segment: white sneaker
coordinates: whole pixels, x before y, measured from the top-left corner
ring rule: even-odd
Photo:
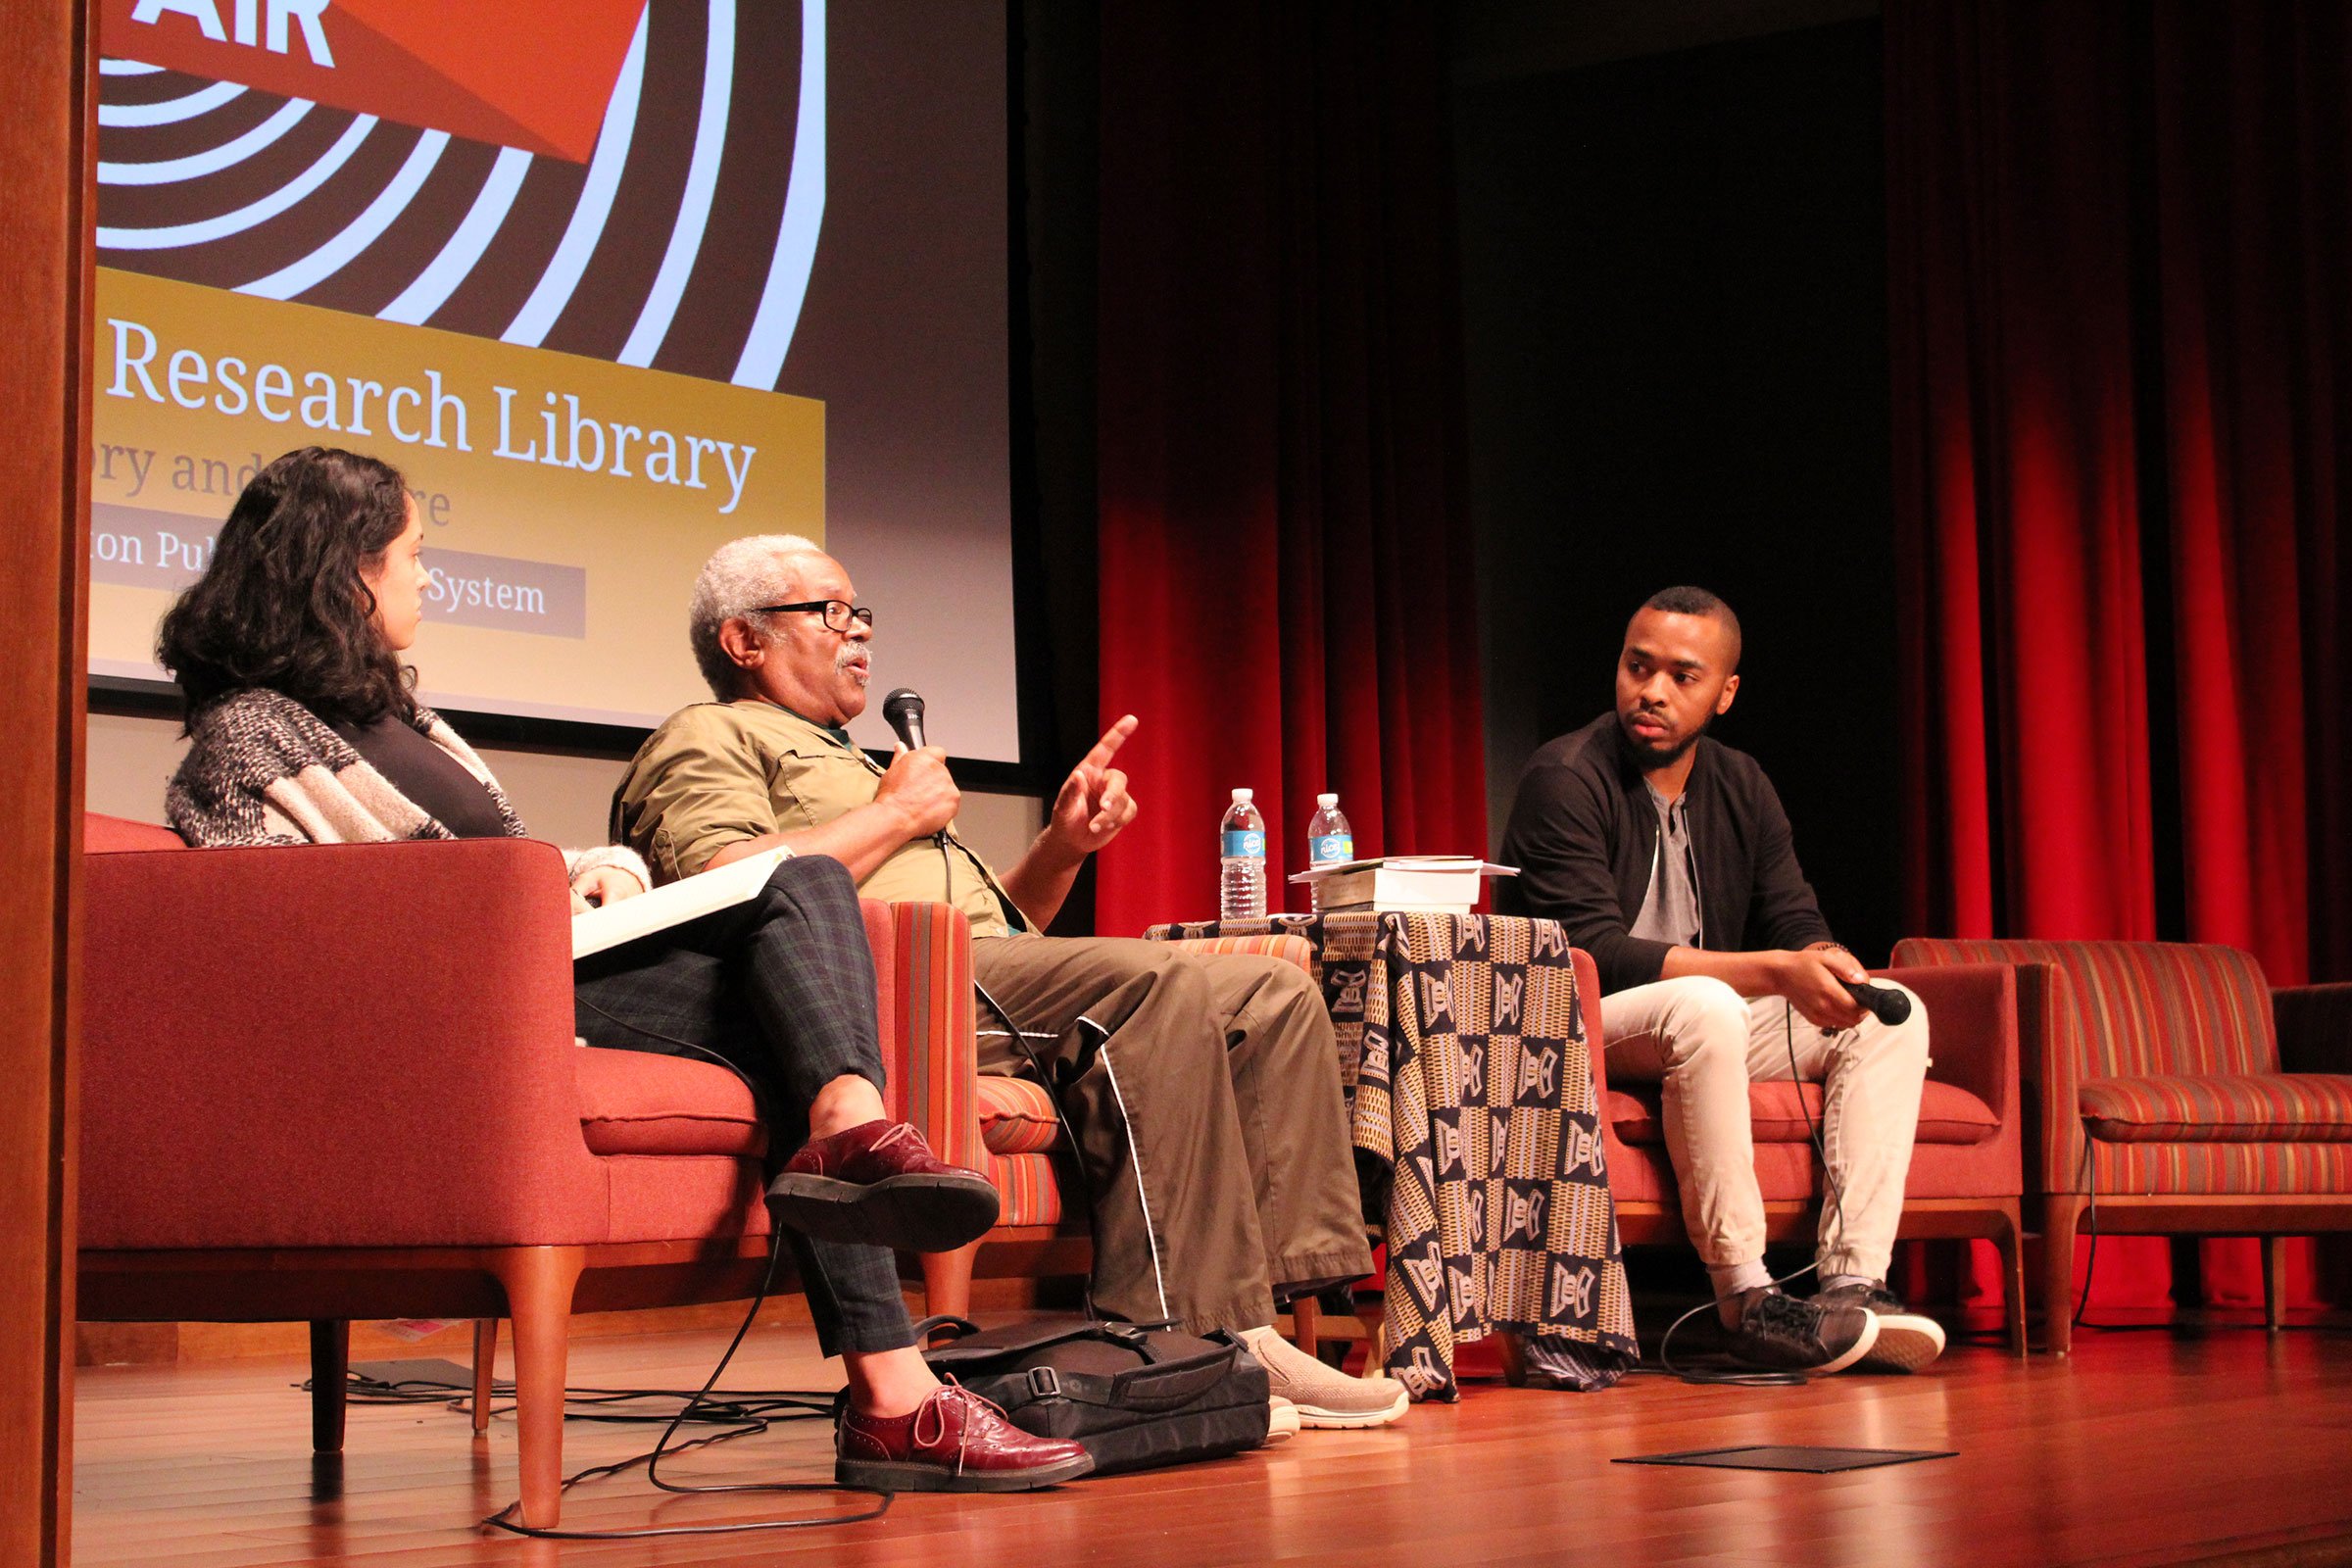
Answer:
[[[1293,1403],[1301,1427],[1316,1429],[1356,1429],[1382,1426],[1399,1419],[1410,1405],[1410,1396],[1401,1384],[1385,1376],[1354,1378],[1328,1366],[1282,1339],[1271,1327],[1241,1331],[1240,1336],[1268,1372],[1272,1394]]]
[[[1272,1396],[1269,1401],[1269,1426],[1265,1443],[1270,1445],[1295,1437],[1302,1426],[1297,1406],[1289,1399],[1280,1396]]]

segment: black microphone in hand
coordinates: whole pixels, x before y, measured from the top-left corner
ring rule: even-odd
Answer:
[[[919,693],[910,688],[898,688],[887,694],[883,703],[883,715],[907,751],[919,750],[926,745],[924,727],[925,702]],[[944,858],[948,845],[947,831],[944,827],[928,837],[940,846]],[[953,903],[952,878],[947,901]]]
[[[1911,1002],[1908,995],[1898,990],[1865,982],[1848,982],[1841,979],[1840,983],[1860,1006],[1877,1016],[1882,1023],[1890,1026],[1902,1024],[1910,1017]]]
[[[882,710],[886,720],[908,750],[919,750],[926,745],[924,724],[925,703],[920,694],[910,688],[899,688],[890,692],[884,699]]]

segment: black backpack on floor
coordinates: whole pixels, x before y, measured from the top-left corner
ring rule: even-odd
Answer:
[[[918,1344],[928,1344],[935,1334],[954,1331],[954,1341],[924,1351],[928,1365],[1003,1408],[1013,1424],[1034,1436],[1078,1441],[1096,1459],[1096,1475],[1220,1457],[1262,1446],[1268,1435],[1270,1388],[1267,1372],[1239,1340],[1222,1329],[1199,1338],[1163,1325],[1133,1325],[1056,1314],[985,1331],[961,1317],[931,1317],[914,1326]]]

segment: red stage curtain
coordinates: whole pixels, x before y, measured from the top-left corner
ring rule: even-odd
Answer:
[[[2112,1],[2069,6],[1925,3],[1888,8],[1886,19],[1892,382],[1904,612],[1910,928],[1939,934],[2218,941],[2253,951],[2276,985],[2352,975],[2343,765],[2351,717],[2340,546],[2351,445],[2352,266],[2352,40],[2336,8]],[[2174,1287],[2168,1243],[2111,1240],[2102,1246],[2093,1304],[2161,1304]],[[2252,1243],[2204,1243],[2203,1299],[2260,1302]],[[2293,1289],[2311,1296],[2307,1249]]]
[[[1149,922],[1214,912],[1214,828],[1233,786],[1252,786],[1268,821],[1271,869],[1297,869],[1316,791],[1338,790],[1359,852],[1482,852],[1486,841],[1475,601],[1463,485],[1457,302],[1444,99],[1445,43],[1437,9],[1404,4],[1346,10],[1213,0],[1197,6],[1107,7],[1102,18],[1099,426],[1102,716],[1137,712],[1144,725],[1122,758],[1144,811],[1098,867],[1097,926],[1105,935],[1135,935]],[[1277,879],[1272,907],[1298,904]]]

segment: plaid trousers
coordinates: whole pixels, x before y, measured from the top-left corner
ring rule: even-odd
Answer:
[[[875,1011],[876,978],[856,886],[839,861],[815,856],[789,858],[777,866],[760,895],[736,906],[581,959],[574,965],[577,1032],[594,1047],[717,1057],[748,1082],[769,1127],[770,1167],[780,1165],[808,1138],[808,1107],[825,1083],[852,1073],[885,1086]],[[816,1241],[789,1233],[824,1354],[892,1350],[914,1344],[889,1249]]]

